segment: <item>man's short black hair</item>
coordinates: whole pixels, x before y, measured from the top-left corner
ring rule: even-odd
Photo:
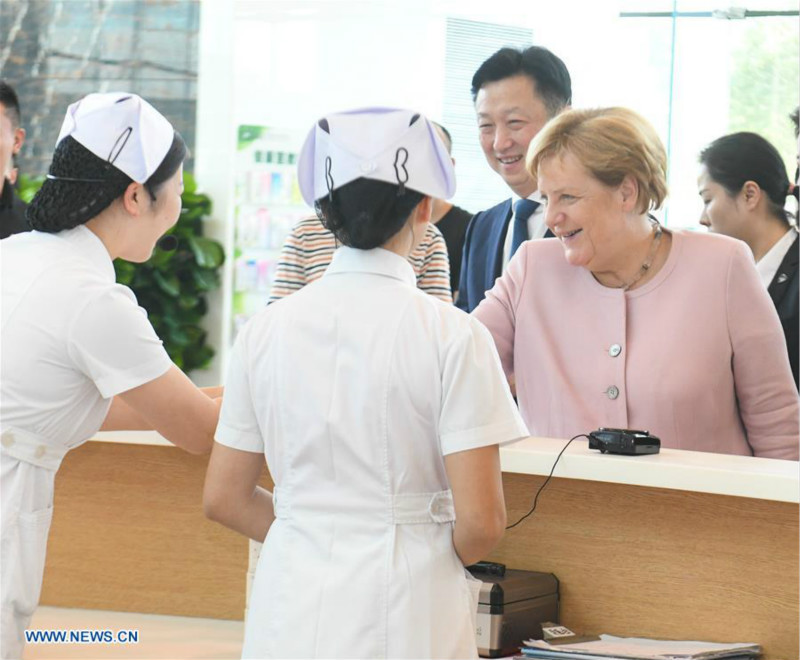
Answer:
[[[18,97],[13,88],[4,80],[0,80],[0,102],[4,107],[7,115],[11,121],[13,128],[19,128],[21,124],[21,114]]]
[[[474,102],[480,89],[486,84],[519,75],[525,75],[534,82],[537,93],[543,102],[550,116],[553,117],[571,103],[571,79],[566,66],[563,61],[546,48],[536,46],[532,46],[523,50],[509,47],[502,48],[484,61],[473,76],[471,93]]]
[[[794,109],[794,111],[789,115],[794,127],[794,133],[796,138],[800,136],[800,105]]]

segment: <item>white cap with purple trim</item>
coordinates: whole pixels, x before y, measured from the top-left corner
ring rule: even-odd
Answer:
[[[95,155],[113,165],[138,183],[145,183],[163,161],[173,142],[174,129],[170,122],[145,100],[135,94],[120,92],[110,93],[92,93],[69,106],[56,144],[60,143],[65,137],[70,136]]]
[[[401,185],[429,196],[444,199],[452,197],[456,188],[455,174],[450,156],[431,122],[421,114],[411,110],[390,108],[366,108],[328,115],[317,122],[308,134],[300,154],[298,164],[299,187],[305,201],[312,207],[316,201],[357,178],[366,178]]]

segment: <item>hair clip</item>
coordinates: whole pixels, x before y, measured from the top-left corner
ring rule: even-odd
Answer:
[[[334,187],[334,180],[331,173],[332,167],[332,161],[330,156],[327,156],[325,160],[325,168],[326,184],[328,189],[328,193],[329,201],[333,203],[332,195]]]
[[[111,149],[107,161],[112,164],[113,164],[118,157],[125,146],[133,131],[133,128],[129,126],[120,134]],[[121,101],[127,99],[119,99]]]
[[[399,187],[398,196],[402,196],[405,191],[405,183],[409,180],[409,175],[406,166],[409,155],[407,149],[401,147],[397,149],[393,166],[394,166],[395,173]],[[400,173],[401,168],[405,178],[401,178]],[[400,160],[401,153],[402,151],[403,159],[401,163]]]
[[[57,181],[79,182],[82,183],[104,183],[107,181],[104,179],[88,178],[89,179],[82,178],[78,178],[58,176],[47,173],[46,177],[47,179]]]

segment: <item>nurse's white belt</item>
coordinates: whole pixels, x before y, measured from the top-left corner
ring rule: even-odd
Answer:
[[[395,524],[409,524],[442,523],[453,522],[456,518],[451,489],[441,491],[425,493],[397,494],[392,496],[391,518],[390,523]],[[297,510],[291,503],[291,498],[285,490],[276,486],[273,491],[273,505],[276,518],[281,519],[290,519],[295,512],[302,515],[304,509]],[[330,504],[326,502],[326,508],[313,512],[319,514],[330,514]]]
[[[0,452],[24,462],[54,471],[58,470],[63,458],[71,448],[44,437],[18,428],[10,427],[3,429],[0,433]]]

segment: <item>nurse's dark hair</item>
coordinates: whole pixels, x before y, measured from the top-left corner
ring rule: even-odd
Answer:
[[[413,210],[425,198],[422,193],[387,182],[364,178],[358,178],[340,187],[334,189],[332,193],[315,201],[315,209],[322,224],[344,245],[364,250],[375,248],[384,244],[402,229]],[[324,130],[329,131],[327,121],[323,119],[319,124]]]
[[[402,195],[398,195],[398,186],[387,182],[363,178],[359,178],[335,190],[331,199],[327,196],[315,201],[315,209],[321,222],[342,244],[355,248],[366,250],[381,246],[401,230],[413,210],[425,196],[421,193],[406,188]]]
[[[700,154],[699,160],[705,167],[711,180],[722,186],[731,197],[738,195],[747,181],[754,181],[766,194],[769,210],[772,215],[786,224],[790,223],[788,214],[784,209],[786,197],[790,195],[797,196],[797,188],[790,185],[785,165],[777,149],[760,135],[749,132],[739,132],[718,138],[705,148]]]
[[[153,201],[156,201],[158,192],[162,187],[178,170],[188,155],[188,149],[181,135],[174,130],[173,141],[166,155],[158,167],[151,175],[144,184],[150,193]]]
[[[127,175],[105,160],[95,155],[69,135],[57,145],[49,171],[54,178],[46,180],[27,208],[26,217],[29,224],[35,230],[52,233],[75,227],[85,223],[107,208],[117,199],[121,197],[133,180]],[[157,200],[158,192],[164,183],[174,175],[186,157],[187,149],[183,139],[176,130],[170,148],[159,166],[144,184],[153,201]]]
[[[523,50],[509,47],[501,48],[482,63],[473,76],[471,83],[471,93],[474,102],[480,89],[487,84],[520,75],[526,76],[533,82],[536,93],[544,104],[549,116],[554,117],[571,103],[572,94],[570,74],[564,62],[549,50],[538,46],[531,46]]]

